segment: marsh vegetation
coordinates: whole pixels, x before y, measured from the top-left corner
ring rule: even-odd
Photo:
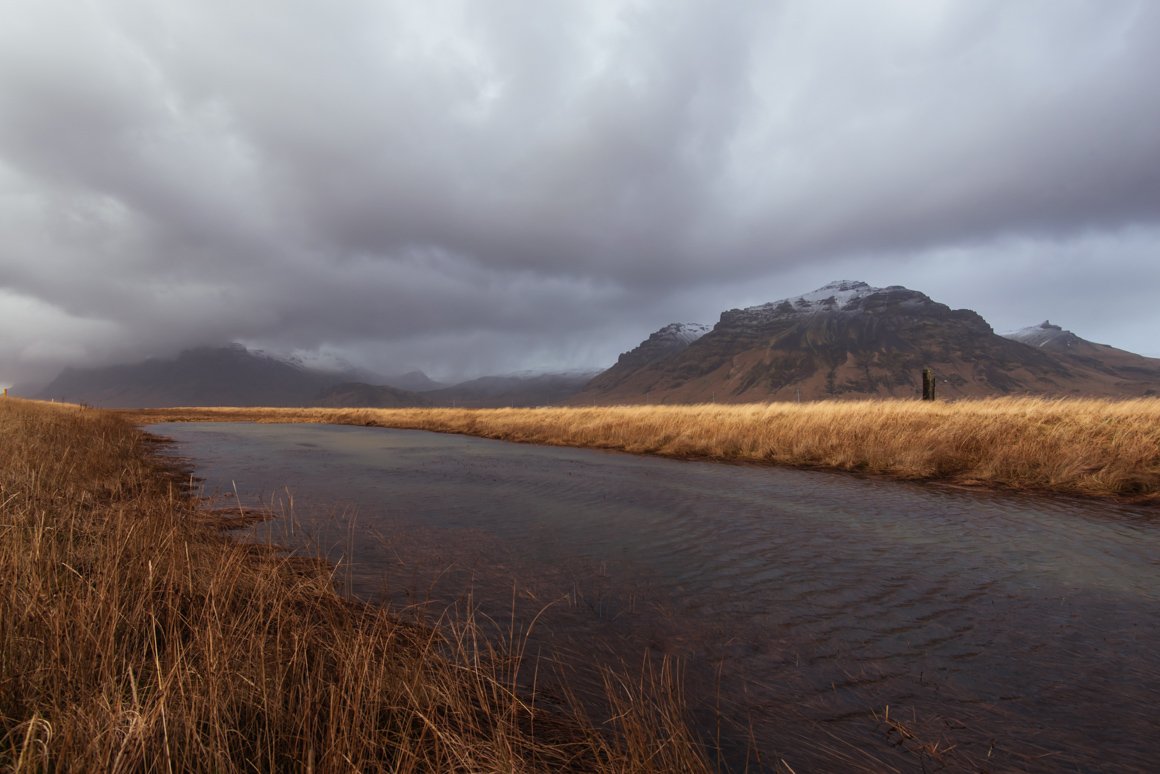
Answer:
[[[0,575],[0,768],[16,770],[166,771],[287,770],[341,771],[706,770],[710,764],[684,722],[677,683],[668,663],[646,671],[652,678],[632,680],[607,672],[606,717],[592,717],[545,665],[526,664],[517,638],[507,640],[465,618],[452,622],[408,621],[383,609],[342,597],[334,590],[333,569],[322,561],[232,539],[223,530],[233,517],[202,511],[187,490],[188,476],[159,462],[148,437],[120,418],[101,411],[7,399],[0,401]]]
[[[1002,398],[948,402],[927,402],[895,400],[729,405],[712,404],[512,409],[310,409],[244,408],[157,409],[126,412],[130,418],[140,422],[200,421],[307,422],[364,425],[460,433],[517,442],[609,449],[664,456],[845,470],[903,479],[1150,502],[1160,501],[1160,399],[1109,400],[1095,399]]]

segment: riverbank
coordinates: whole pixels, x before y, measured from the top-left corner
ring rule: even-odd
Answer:
[[[683,721],[673,679],[634,683],[608,676],[610,720],[592,721],[563,685],[548,691],[551,667],[522,664],[519,642],[504,643],[469,622],[430,626],[343,598],[334,591],[333,569],[311,557],[293,557],[275,547],[243,544],[228,537],[229,515],[201,511],[185,485],[189,478],[155,456],[150,438],[110,412],[7,398],[0,401],[0,575],[6,579],[0,599],[0,768],[16,770],[169,771],[275,770],[352,771],[640,771],[707,770],[711,767]]]
[[[628,406],[516,409],[378,409],[210,408],[133,410],[121,412],[134,422],[201,421],[306,422],[364,425],[458,433],[517,442],[598,448],[662,456],[846,470],[907,480],[937,481],[957,485],[1160,503],[1160,398],[1127,400],[1002,398],[953,402],[875,401],[717,405]]]

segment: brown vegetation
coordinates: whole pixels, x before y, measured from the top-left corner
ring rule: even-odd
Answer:
[[[511,441],[600,448],[679,457],[840,469],[907,479],[1160,502],[1160,399],[1107,400],[1083,399],[999,398],[953,402],[871,401],[713,405],[632,406],[519,409],[160,409],[128,413],[138,422],[193,421],[314,422],[408,428],[468,434]]]
[[[180,475],[164,469],[150,453],[147,437],[108,412],[0,398],[0,687],[0,770],[144,771],[310,770],[337,771],[707,770],[708,764],[683,723],[669,678],[639,683],[608,675],[612,720],[596,729],[563,687],[547,700],[522,681],[518,642],[503,646],[467,622],[433,626],[406,623],[381,609],[344,599],[334,592],[330,567],[270,548],[231,541],[185,494]]]

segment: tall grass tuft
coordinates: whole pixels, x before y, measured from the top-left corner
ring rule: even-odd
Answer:
[[[611,449],[646,454],[849,470],[898,478],[1160,503],[1160,397],[1128,400],[1023,398],[959,400],[953,403],[892,400],[733,405],[687,405],[514,409],[309,409],[241,408],[161,409],[128,412],[135,421],[200,421],[317,422],[384,426],[469,434],[511,441]]]
[[[20,771],[230,771],[703,771],[711,766],[687,727],[668,673],[630,693],[625,678],[607,675],[615,722],[595,724],[564,688],[547,703],[515,679],[518,645],[482,636],[470,620],[440,627],[403,621],[383,610],[336,595],[329,566],[231,540],[188,496],[180,474],[166,469],[151,453],[149,439],[122,419],[105,412],[9,399],[0,400],[0,703],[0,769]]]

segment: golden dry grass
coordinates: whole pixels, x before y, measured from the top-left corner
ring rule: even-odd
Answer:
[[[299,409],[247,408],[160,409],[128,412],[138,422],[190,421],[316,422],[420,429],[467,434],[520,442],[601,448],[668,456],[839,469],[900,478],[1130,500],[1160,502],[1160,399],[1111,400],[1082,399],[1002,398],[952,402],[882,401],[665,406],[632,406],[518,409]]]
[[[149,440],[122,419],[105,412],[0,398],[0,727],[0,769],[19,771],[556,771],[696,771],[710,768],[683,721],[674,681],[662,663],[654,680],[633,682],[608,674],[611,721],[594,726],[562,685],[548,704],[519,681],[519,645],[485,637],[470,621],[436,626],[404,623],[384,610],[344,599],[335,593],[329,566],[293,558],[269,546],[244,545],[227,537],[184,492],[180,478],[151,455]]]

